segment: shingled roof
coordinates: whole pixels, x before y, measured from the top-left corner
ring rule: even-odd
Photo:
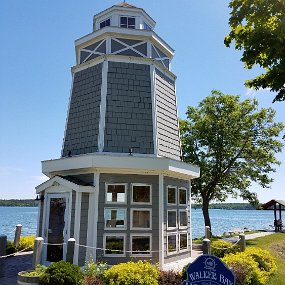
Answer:
[[[285,200],[277,200],[273,199],[268,202],[262,205],[262,207],[264,210],[269,209],[273,209],[274,204],[279,204],[283,207],[281,208],[285,207]]]
[[[137,7],[132,5],[125,2],[123,2],[115,6],[118,6],[130,8],[139,8]]]

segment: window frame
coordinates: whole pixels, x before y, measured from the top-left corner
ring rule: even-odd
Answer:
[[[173,230],[178,228],[177,221],[177,209],[168,209],[167,212],[167,230]],[[175,212],[175,218],[176,216],[175,222],[176,220],[176,226],[174,227],[170,227],[169,224],[169,212]]]
[[[128,191],[127,186],[129,184],[125,183],[105,183],[105,204],[120,205],[126,205],[127,203],[127,189]],[[109,186],[111,185],[124,185],[125,189],[125,201],[123,202],[117,202],[107,201],[108,187]]]
[[[148,233],[133,233],[131,234],[130,235],[130,256],[133,257],[152,257],[152,234]],[[150,246],[149,253],[137,254],[133,254],[133,248],[132,250],[133,245],[132,240],[133,242],[133,237],[149,237],[150,241]]]
[[[189,222],[187,209],[179,209],[178,221],[178,225],[179,229],[186,229],[188,228],[188,224]],[[182,226],[180,225],[181,217],[180,219],[181,215],[181,212],[185,212],[186,214],[187,221],[187,225],[186,226]]]
[[[179,187],[178,190],[178,201],[179,205],[183,205],[183,206],[187,205],[187,188],[183,187]],[[185,201],[186,199],[185,204],[180,203],[180,192],[181,190],[186,192],[185,195]]]
[[[168,206],[172,206],[177,205],[177,186],[173,186],[169,185],[167,186],[167,190],[166,193],[167,191],[166,195],[167,203]],[[174,188],[175,190],[175,203],[169,203],[168,198],[168,192],[170,188]]]
[[[109,233],[104,233],[103,238],[103,253],[104,257],[126,257],[126,234],[124,233],[117,235],[119,234]],[[123,253],[121,254],[106,254],[106,251],[109,249],[106,249],[106,238],[109,237],[119,237],[123,237]]]
[[[121,15],[119,17],[119,27],[122,28],[132,29],[136,29],[137,20],[135,16]],[[134,19],[134,27],[130,27],[128,23],[128,19],[130,18]],[[121,18],[126,18],[127,20],[127,22],[126,27],[123,27],[121,23]],[[131,26],[133,26],[132,24]]]
[[[168,233],[167,236],[167,254],[168,256],[171,255],[177,254],[179,252],[178,249],[178,236],[177,232],[173,233]],[[169,251],[169,237],[171,236],[175,236],[176,238],[176,250],[174,251]]]
[[[131,208],[130,213],[130,230],[152,230],[152,209],[150,208]],[[147,228],[134,227],[133,224],[133,212],[135,211],[147,211],[151,214],[149,215],[150,219],[150,224],[148,225],[151,225]]]
[[[106,19],[99,22],[99,26],[98,24],[99,29],[102,29],[106,27],[111,26],[111,18],[110,17]],[[109,19],[110,24],[108,25],[106,25],[106,23]],[[105,26],[103,27],[101,27],[101,24],[104,23],[105,21]]]
[[[152,205],[152,185],[148,184],[140,183],[132,183],[131,186],[131,204],[136,205]],[[149,186],[150,190],[150,202],[134,202],[133,200],[134,196],[133,192],[134,194],[134,186]]]
[[[178,250],[180,252],[185,252],[189,250],[189,241],[188,232],[184,231],[180,232],[179,231],[179,235]],[[185,249],[181,249],[180,247],[181,243],[181,237],[180,239],[181,234],[185,234],[184,235],[186,234],[187,247]]]
[[[114,231],[126,230],[127,228],[127,208],[122,208],[108,207],[104,207],[104,230],[113,230],[111,231],[116,230]],[[124,226],[123,228],[110,227],[106,227],[106,221],[105,214],[105,210],[124,210],[125,213]]]

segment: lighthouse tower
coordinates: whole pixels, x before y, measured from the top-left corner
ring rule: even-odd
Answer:
[[[42,162],[42,171],[51,179],[35,188],[40,198],[38,228],[37,235],[43,237],[45,241],[43,263],[66,259],[66,241],[72,237],[76,240],[73,263],[81,265],[91,257],[97,261],[103,260],[111,264],[139,259],[148,260],[154,263],[159,262],[161,267],[177,260],[188,260],[191,256],[191,235],[190,206],[191,179],[199,177],[198,167],[181,162],[181,155],[175,86],[176,76],[170,71],[170,64],[174,54],[173,49],[154,32],[155,22],[144,10],[122,2],[95,15],[93,21],[93,32],[75,41],[76,64],[72,69],[72,84],[61,157],[57,159]]]

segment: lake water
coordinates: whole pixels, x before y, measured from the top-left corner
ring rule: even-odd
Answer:
[[[273,211],[240,210],[230,210],[210,209],[210,214],[212,225],[212,230],[214,235],[220,235],[229,230],[236,228],[245,229],[243,228],[254,229],[270,229],[269,225],[272,225],[274,217]],[[8,240],[13,240],[15,227],[18,224],[22,224],[22,235],[35,235],[37,226],[37,221],[38,209],[35,207],[0,207],[0,235],[4,234],[8,236]],[[201,209],[192,209],[192,222],[193,238],[198,237],[202,237],[204,234],[204,226],[202,211]]]

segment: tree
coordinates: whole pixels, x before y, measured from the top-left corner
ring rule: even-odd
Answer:
[[[198,107],[193,107],[189,106],[186,113],[187,120],[180,120],[180,126],[182,149],[182,158],[184,162],[198,165],[200,168],[200,178],[192,180],[192,195],[198,203],[202,203],[205,226],[211,226],[209,214],[209,205],[210,201],[221,202],[225,201],[230,195],[235,198],[239,196],[253,204],[258,203],[257,195],[248,191],[252,181],[257,183],[264,188],[269,188],[270,184],[273,180],[268,176],[275,171],[274,166],[281,164],[274,155],[282,150],[283,145],[279,138],[280,134],[284,128],[284,124],[280,123],[274,122],[275,111],[270,108],[263,108],[258,111],[258,103],[256,99],[249,99],[241,101],[239,96],[231,95],[226,95],[218,91],[212,91],[211,95],[207,97],[199,103]]]
[[[245,68],[251,69],[255,64],[265,69],[265,73],[245,82],[246,86],[257,90],[261,88],[269,88],[271,91],[278,92],[274,101],[281,101],[285,100],[285,15],[285,0],[231,0],[229,6],[232,10],[230,14],[229,24],[231,30],[228,36],[226,36],[224,42],[228,48],[233,41],[236,49],[243,50],[241,60],[244,64]]]

